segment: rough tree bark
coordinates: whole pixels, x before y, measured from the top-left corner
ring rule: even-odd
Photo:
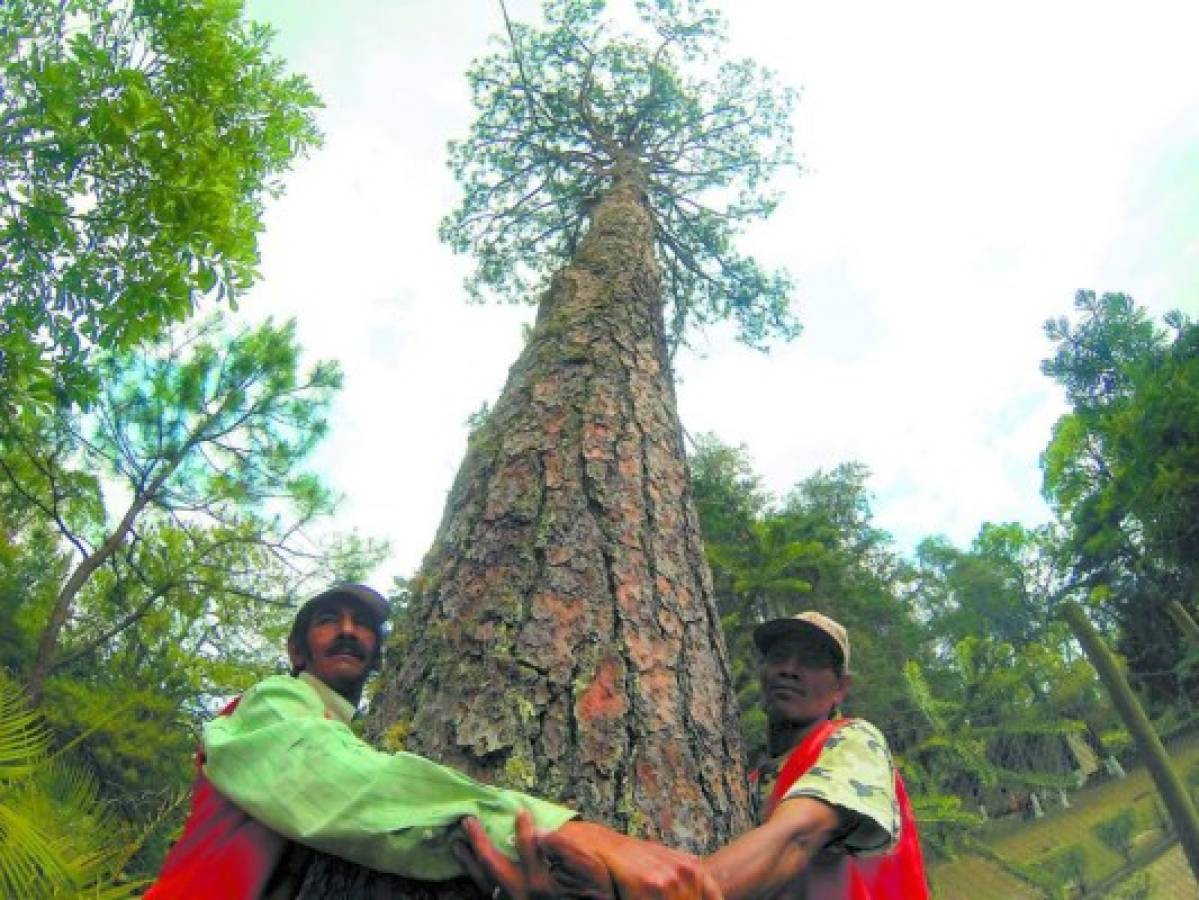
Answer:
[[[589,818],[693,852],[710,850],[745,829],[749,822],[738,721],[726,653],[691,495],[665,340],[651,219],[634,173],[618,179],[592,212],[591,226],[572,263],[556,275],[540,307],[535,328],[492,413],[472,437],[436,539],[421,572],[410,640],[401,657],[388,663],[367,729],[386,746],[396,743],[479,777],[572,805]],[[443,890],[387,878],[324,858],[309,871],[303,897],[448,896]]]

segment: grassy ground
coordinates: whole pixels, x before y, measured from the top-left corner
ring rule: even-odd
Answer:
[[[1125,863],[1120,855],[1101,841],[1092,828],[1130,805],[1137,809],[1140,833],[1134,853],[1149,852],[1150,846],[1160,844],[1164,834],[1153,824],[1152,799],[1156,794],[1147,771],[1139,765],[1125,779],[1109,780],[1070,795],[1071,808],[1065,809],[1050,801],[1044,818],[1032,821],[1006,820],[993,823],[981,836],[986,844],[1006,859],[1033,865],[1057,848],[1075,844],[1086,854],[1086,885],[1095,886],[1112,878]],[[1003,871],[998,865],[972,854],[934,867],[930,874],[934,895],[941,900],[1020,900],[1044,896],[1036,888]],[[1149,866],[1154,887],[1152,897],[1173,900],[1199,898],[1199,890],[1181,852],[1176,848]],[[1170,751],[1180,773],[1199,763],[1199,736],[1172,745]]]
[[[1194,900],[1199,897],[1199,887],[1196,883],[1181,848],[1176,845],[1144,870],[1149,873],[1153,890],[1152,897],[1164,900]]]

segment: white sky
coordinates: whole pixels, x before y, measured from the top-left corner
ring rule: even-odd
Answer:
[[[1046,521],[1037,461],[1063,402],[1037,366],[1048,350],[1041,323],[1070,311],[1074,290],[1126,291],[1158,314],[1173,307],[1199,314],[1199,105],[1199,7],[1191,0],[1172,2],[842,2],[741,0],[726,4],[734,56],[753,56],[801,91],[796,146],[807,168],[776,215],[745,245],[771,265],[785,264],[799,284],[795,303],[806,330],[797,341],[762,355],[734,344],[723,330],[708,333],[678,359],[680,412],[686,429],[747,445],[768,486],[780,493],[818,468],[858,459],[872,469],[876,519],[908,551],[921,537],[940,532],[965,545],[984,521]],[[414,572],[437,527],[447,491],[465,450],[466,417],[499,394],[532,308],[467,306],[460,284],[470,262],[438,244],[435,227],[459,197],[445,164],[445,141],[464,136],[472,115],[463,71],[503,23],[494,0],[250,0],[249,14],[278,28],[277,51],[311,79],[327,105],[319,117],[327,143],[289,177],[287,195],[271,207],[263,240],[263,280],[242,307],[252,316],[295,317],[310,357],[340,359],[347,377],[318,466],[345,498],[336,526],[389,539],[394,555],[376,580]],[[510,0],[514,18],[536,18],[535,0]]]

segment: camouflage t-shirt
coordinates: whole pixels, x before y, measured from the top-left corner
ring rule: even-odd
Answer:
[[[853,720],[828,737],[817,760],[805,774],[799,777],[787,792],[783,801],[799,797],[810,797],[824,801],[842,810],[845,823],[828,846],[833,849],[868,856],[891,850],[898,838],[900,826],[899,808],[894,789],[894,765],[885,739],[876,727],[863,720]],[[788,755],[784,755],[761,766],[754,794],[755,815],[759,823],[764,822],[765,807]]]

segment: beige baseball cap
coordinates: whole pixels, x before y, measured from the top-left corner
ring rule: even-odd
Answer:
[[[806,611],[791,617],[770,620],[758,626],[753,633],[753,638],[757,647],[764,653],[773,642],[785,637],[805,633],[811,633],[813,629],[832,641],[835,648],[840,654],[843,671],[848,672],[850,665],[850,646],[847,631],[840,623],[817,611]]]

